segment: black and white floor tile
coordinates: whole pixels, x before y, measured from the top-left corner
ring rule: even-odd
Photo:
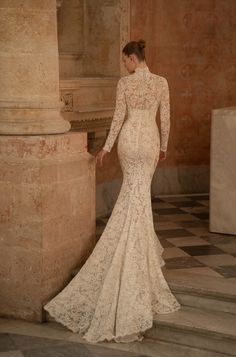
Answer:
[[[217,234],[209,232],[209,194],[194,195],[190,195],[168,196],[160,196],[152,198],[152,204],[154,225],[156,233],[164,249],[163,257],[166,263],[164,269],[171,269],[205,274],[230,279],[236,279],[236,235]],[[101,235],[109,216],[97,219],[97,240]]]

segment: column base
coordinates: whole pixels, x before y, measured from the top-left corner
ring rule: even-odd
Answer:
[[[92,251],[96,243],[95,232],[95,165],[93,157],[87,152],[87,133],[70,133],[62,135],[34,136],[0,136],[0,143],[0,234],[1,238],[0,243],[0,316],[26,319],[30,321],[43,321],[43,305],[60,291],[70,281],[72,271],[78,266],[82,266]]]

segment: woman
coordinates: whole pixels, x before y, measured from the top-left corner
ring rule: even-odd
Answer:
[[[145,41],[131,41],[124,47],[122,55],[124,64],[130,74],[121,78],[118,82],[117,88],[116,107],[108,137],[102,149],[96,156],[96,163],[102,164],[104,155],[111,151],[116,138],[119,134],[117,150],[123,174],[123,182],[118,198],[103,232],[93,251],[81,269],[68,285],[44,307],[55,319],[73,331],[81,334],[89,342],[109,341],[122,342],[141,341],[146,330],[151,328],[156,314],[169,313],[176,311],[180,308],[180,304],[171,292],[160,268],[165,264],[162,255],[163,249],[154,230],[150,191],[152,178],[158,161],[166,159],[166,153],[170,127],[169,112],[169,93],[167,80],[163,77],[150,72],[145,61]],[[160,105],[161,135],[156,124],[156,113]],[[126,109],[128,114],[125,121]]]

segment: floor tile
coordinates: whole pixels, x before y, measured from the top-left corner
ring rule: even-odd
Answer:
[[[192,257],[189,257],[185,256],[187,257],[180,257],[168,259],[166,261],[166,268],[168,269],[181,268],[185,268],[200,267],[205,265],[203,264]]]
[[[29,349],[25,351],[23,351],[23,353],[25,357],[63,357],[93,357],[93,355],[87,348],[84,344],[80,344],[72,343],[71,344],[61,345],[62,346],[48,347],[44,347],[37,349]]]
[[[167,239],[168,241],[169,242],[175,246],[179,247],[186,246],[193,246],[206,245],[210,245],[210,243],[201,238],[195,237],[181,237],[177,238],[169,238]]]
[[[198,246],[183,246],[180,248],[189,254],[189,255],[194,256],[208,255],[213,254],[213,255],[218,254],[223,254],[224,252],[220,249],[217,247],[210,245],[200,245]]]
[[[0,352],[0,356],[17,357],[88,357],[141,357],[141,354],[128,351],[125,351],[129,344],[124,344],[124,350],[122,350],[121,345],[113,342],[96,343],[98,344],[86,343],[84,339],[82,343],[77,343],[62,339],[40,338],[42,337],[7,333],[2,333],[0,336],[0,342],[3,342],[6,348],[11,348],[12,346],[6,344],[6,337],[12,339],[19,346],[14,350],[4,350],[4,352]],[[32,325],[33,327],[37,324],[28,322],[28,325]],[[115,348],[108,348],[111,344]],[[147,357],[147,355],[142,354],[143,357]],[[109,346],[103,346],[107,344]]]
[[[208,228],[209,227],[188,227],[187,230],[192,233],[192,234],[200,237],[204,235],[207,235],[209,233]]]
[[[157,197],[158,196],[153,196],[151,200],[153,201],[151,202],[163,202],[163,201],[159,196]]]
[[[208,213],[208,207],[202,206],[199,207],[194,205],[191,207],[182,207],[181,209],[186,212],[191,214],[195,213],[193,214],[200,213]],[[194,203],[193,200],[192,202]]]
[[[186,197],[188,196],[182,195],[177,196],[175,195],[172,195],[168,196],[159,196],[163,198],[161,199],[166,202],[171,202],[186,201],[191,201],[191,198]]]
[[[158,230],[158,229],[162,230],[177,229],[183,228],[179,226],[178,223],[174,222],[167,221],[163,221],[161,222],[154,222],[154,228]]]
[[[169,247],[171,248],[166,248],[163,253],[163,256],[164,260],[172,258],[187,256],[189,255],[181,249],[180,249],[176,247]]]
[[[183,229],[171,229],[167,230],[167,229],[165,230],[158,230],[156,231],[158,235],[159,236],[165,238],[169,238],[182,237],[186,236],[187,237],[195,235],[187,230]]]
[[[164,248],[174,247],[174,245],[170,242],[167,240],[163,238],[160,238],[158,237],[159,240],[161,245],[162,245],[163,249]]]
[[[215,267],[215,271],[216,271],[226,278],[236,278],[236,266],[226,265],[222,265],[224,266]]]
[[[0,357],[24,357],[23,353],[19,351],[10,351],[6,352],[0,352]]]
[[[215,246],[219,247],[222,251],[229,253],[236,253],[236,242],[234,243],[219,244],[215,244]]]
[[[165,217],[166,222],[167,221],[174,222],[183,221],[187,221],[200,220],[200,218],[194,216],[186,213],[182,214],[180,214],[174,215],[176,214],[169,215],[165,215],[160,217]]]
[[[14,342],[11,337],[8,333],[1,333],[0,336],[0,352],[13,350],[17,350],[17,348]]]
[[[213,244],[230,244],[228,243],[236,244],[236,236],[220,234],[214,234],[210,233],[206,235],[201,235],[202,238],[209,242]]]
[[[223,277],[222,275],[218,273],[214,270],[209,267],[196,267],[192,268],[186,268],[172,269],[170,270],[178,273],[182,273],[186,272],[194,274],[200,274],[209,276],[220,277],[223,279]]]
[[[103,347],[99,347],[99,351],[98,349],[95,345],[89,344],[91,345],[87,345],[88,350],[92,353],[92,356],[97,357],[141,357],[141,355],[139,354],[127,351],[123,351],[116,349],[107,348]],[[147,355],[142,355],[143,357],[147,357]]]
[[[197,195],[187,195],[187,197],[197,201],[205,200],[204,201],[208,199],[209,199],[209,194],[201,194]]]
[[[236,267],[236,258],[231,255],[227,254],[220,254],[216,255],[211,255],[195,256],[195,259],[199,260],[199,261],[208,266],[212,266],[212,267],[216,266],[227,265],[235,265]]]
[[[196,217],[200,219],[207,220],[209,219],[209,213],[192,213],[191,215]]]
[[[166,219],[166,216],[157,214],[158,213],[153,212],[153,219],[154,223],[157,222],[167,222],[169,221],[167,217]]]
[[[180,208],[187,207],[200,207],[204,206],[200,203],[196,202],[192,200],[184,201],[185,200],[181,201],[172,201],[171,204],[175,206]]]
[[[172,215],[180,214],[184,214],[186,213],[182,210],[178,208],[161,208],[157,209],[153,209],[154,212],[160,215],[167,215],[174,214]]]
[[[200,220],[193,219],[195,220],[184,221],[180,221],[179,220],[178,225],[184,228],[189,228],[200,227],[204,227],[208,228],[208,226],[209,226],[207,222]]]
[[[152,207],[153,209],[157,209],[158,210],[160,208],[176,208],[173,204],[166,202],[154,202],[153,204],[152,202]]]
[[[201,200],[200,202],[201,204],[206,206],[209,207],[209,200],[208,199],[206,200]],[[197,200],[196,202],[198,202]]]
[[[47,347],[55,347],[55,346],[64,344],[66,342],[59,340],[55,340],[48,338],[44,338],[31,336],[15,334],[11,334],[11,337],[17,349],[22,350],[35,349]]]

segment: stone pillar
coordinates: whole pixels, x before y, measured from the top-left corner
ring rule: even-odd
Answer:
[[[66,134],[34,136],[0,136],[0,283],[0,316],[21,318],[29,320],[42,321],[43,317],[43,305],[58,292],[69,282],[73,270],[84,263],[94,247],[95,243],[95,170],[94,159],[87,151],[87,134],[70,132]]]
[[[211,138],[211,151],[210,174],[210,231],[212,232],[236,235],[236,154],[236,142],[235,138],[236,130],[236,107],[227,107],[227,108],[212,109]]]
[[[60,116],[56,16],[56,0],[0,0],[0,16],[1,20],[0,33],[0,84],[0,175],[0,316],[39,321],[44,320],[43,305],[55,295],[70,281],[72,271],[77,267],[82,266],[96,244],[95,233],[95,160],[87,151],[87,133],[67,132],[71,125]]]
[[[16,0],[0,0],[0,17],[1,21],[0,32],[0,81],[1,85],[0,96],[0,134],[16,135],[45,134],[54,134],[67,132],[70,128],[70,123],[64,120],[60,113],[61,104],[59,98],[59,74],[57,33],[56,11],[56,0],[26,0],[22,1]]]

